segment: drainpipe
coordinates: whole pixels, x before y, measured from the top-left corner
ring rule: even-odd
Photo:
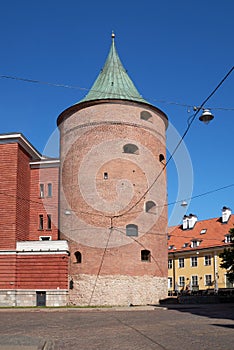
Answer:
[[[214,291],[216,295],[218,292],[218,271],[217,256],[216,252],[214,252],[213,259],[214,265],[213,263],[214,267]]]

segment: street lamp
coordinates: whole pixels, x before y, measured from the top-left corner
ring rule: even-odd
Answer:
[[[204,109],[202,114],[199,118],[199,120],[205,123],[206,124],[208,124],[214,117],[210,111],[209,109]]]

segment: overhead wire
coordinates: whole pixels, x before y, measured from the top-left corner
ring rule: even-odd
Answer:
[[[46,81],[36,80],[38,79],[32,79],[20,77],[9,75],[0,75],[0,79],[7,79],[26,82],[26,83],[30,83],[43,85],[47,85],[49,86],[76,90],[85,91],[89,92],[89,91],[102,93],[100,92],[103,92],[99,90],[89,89],[89,88],[72,85],[59,83],[54,83]],[[170,105],[174,105],[182,107],[191,108],[191,110],[194,106],[195,105],[183,103],[161,99],[156,99],[152,97],[143,96],[142,99],[144,99],[152,101],[159,103]],[[213,110],[217,110],[232,111],[234,110],[234,107],[227,108],[223,107],[206,107]],[[118,97],[118,92],[114,94]],[[129,96],[134,99],[135,96]],[[104,91],[107,96],[108,92]]]

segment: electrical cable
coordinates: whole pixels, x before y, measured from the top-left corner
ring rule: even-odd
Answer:
[[[89,92],[89,91],[102,93],[101,92],[103,91],[90,89],[85,87],[75,86],[67,84],[63,84],[55,83],[33,79],[24,78],[15,76],[5,75],[0,75],[0,79],[8,79],[30,83],[45,85],[56,87],[85,91]],[[148,100],[155,102],[170,105],[172,105],[189,108],[193,109],[194,105],[176,102],[172,101],[162,100],[144,96],[143,99]],[[231,108],[217,107],[206,107],[209,109],[216,110],[233,111],[234,109],[234,108],[230,107]],[[135,96],[129,96],[134,99]],[[105,94],[108,94],[108,92],[104,91]],[[118,97],[118,93],[114,93],[117,95]],[[120,97],[123,95],[119,95]]]
[[[198,110],[192,115],[191,119],[186,128],[181,138],[168,159],[159,173],[152,183],[145,192],[136,203],[124,213],[113,217],[117,217],[124,216],[124,214],[130,211],[139,204],[146,195],[155,184],[164,171],[176,152],[179,147],[187,134],[189,130],[197,115],[206,103],[214,94],[224,82],[232,72],[234,69],[234,65],[219,83],[208,96],[201,104]]]

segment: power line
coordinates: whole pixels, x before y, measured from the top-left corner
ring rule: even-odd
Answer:
[[[219,83],[202,103],[195,113],[189,118],[190,120],[181,138],[163,167],[157,176],[152,183],[145,192],[140,198],[132,207],[125,211],[125,213],[116,216],[114,217],[119,217],[130,211],[139,204],[146,195],[155,184],[162,174],[171,160],[181,144],[187,134],[197,115],[206,103],[215,93],[228,77],[232,72],[234,69],[234,65]]]
[[[26,82],[27,83],[31,83],[36,84],[45,85],[62,88],[71,89],[89,92],[90,91],[97,92],[101,93],[103,91],[91,89],[84,87],[76,86],[67,84],[63,84],[55,83],[33,79],[24,78],[15,76],[7,75],[0,75],[0,79],[7,79]],[[155,102],[169,105],[173,105],[183,107],[185,107],[189,109],[193,109],[195,105],[171,101],[157,99],[150,97],[141,97],[146,100],[150,100]],[[206,107],[213,110],[233,111],[234,109],[234,108],[230,107],[231,108],[219,107]],[[105,91],[105,95],[109,93]],[[133,98],[137,96],[129,96]],[[116,94],[117,97],[118,93],[114,93]]]

